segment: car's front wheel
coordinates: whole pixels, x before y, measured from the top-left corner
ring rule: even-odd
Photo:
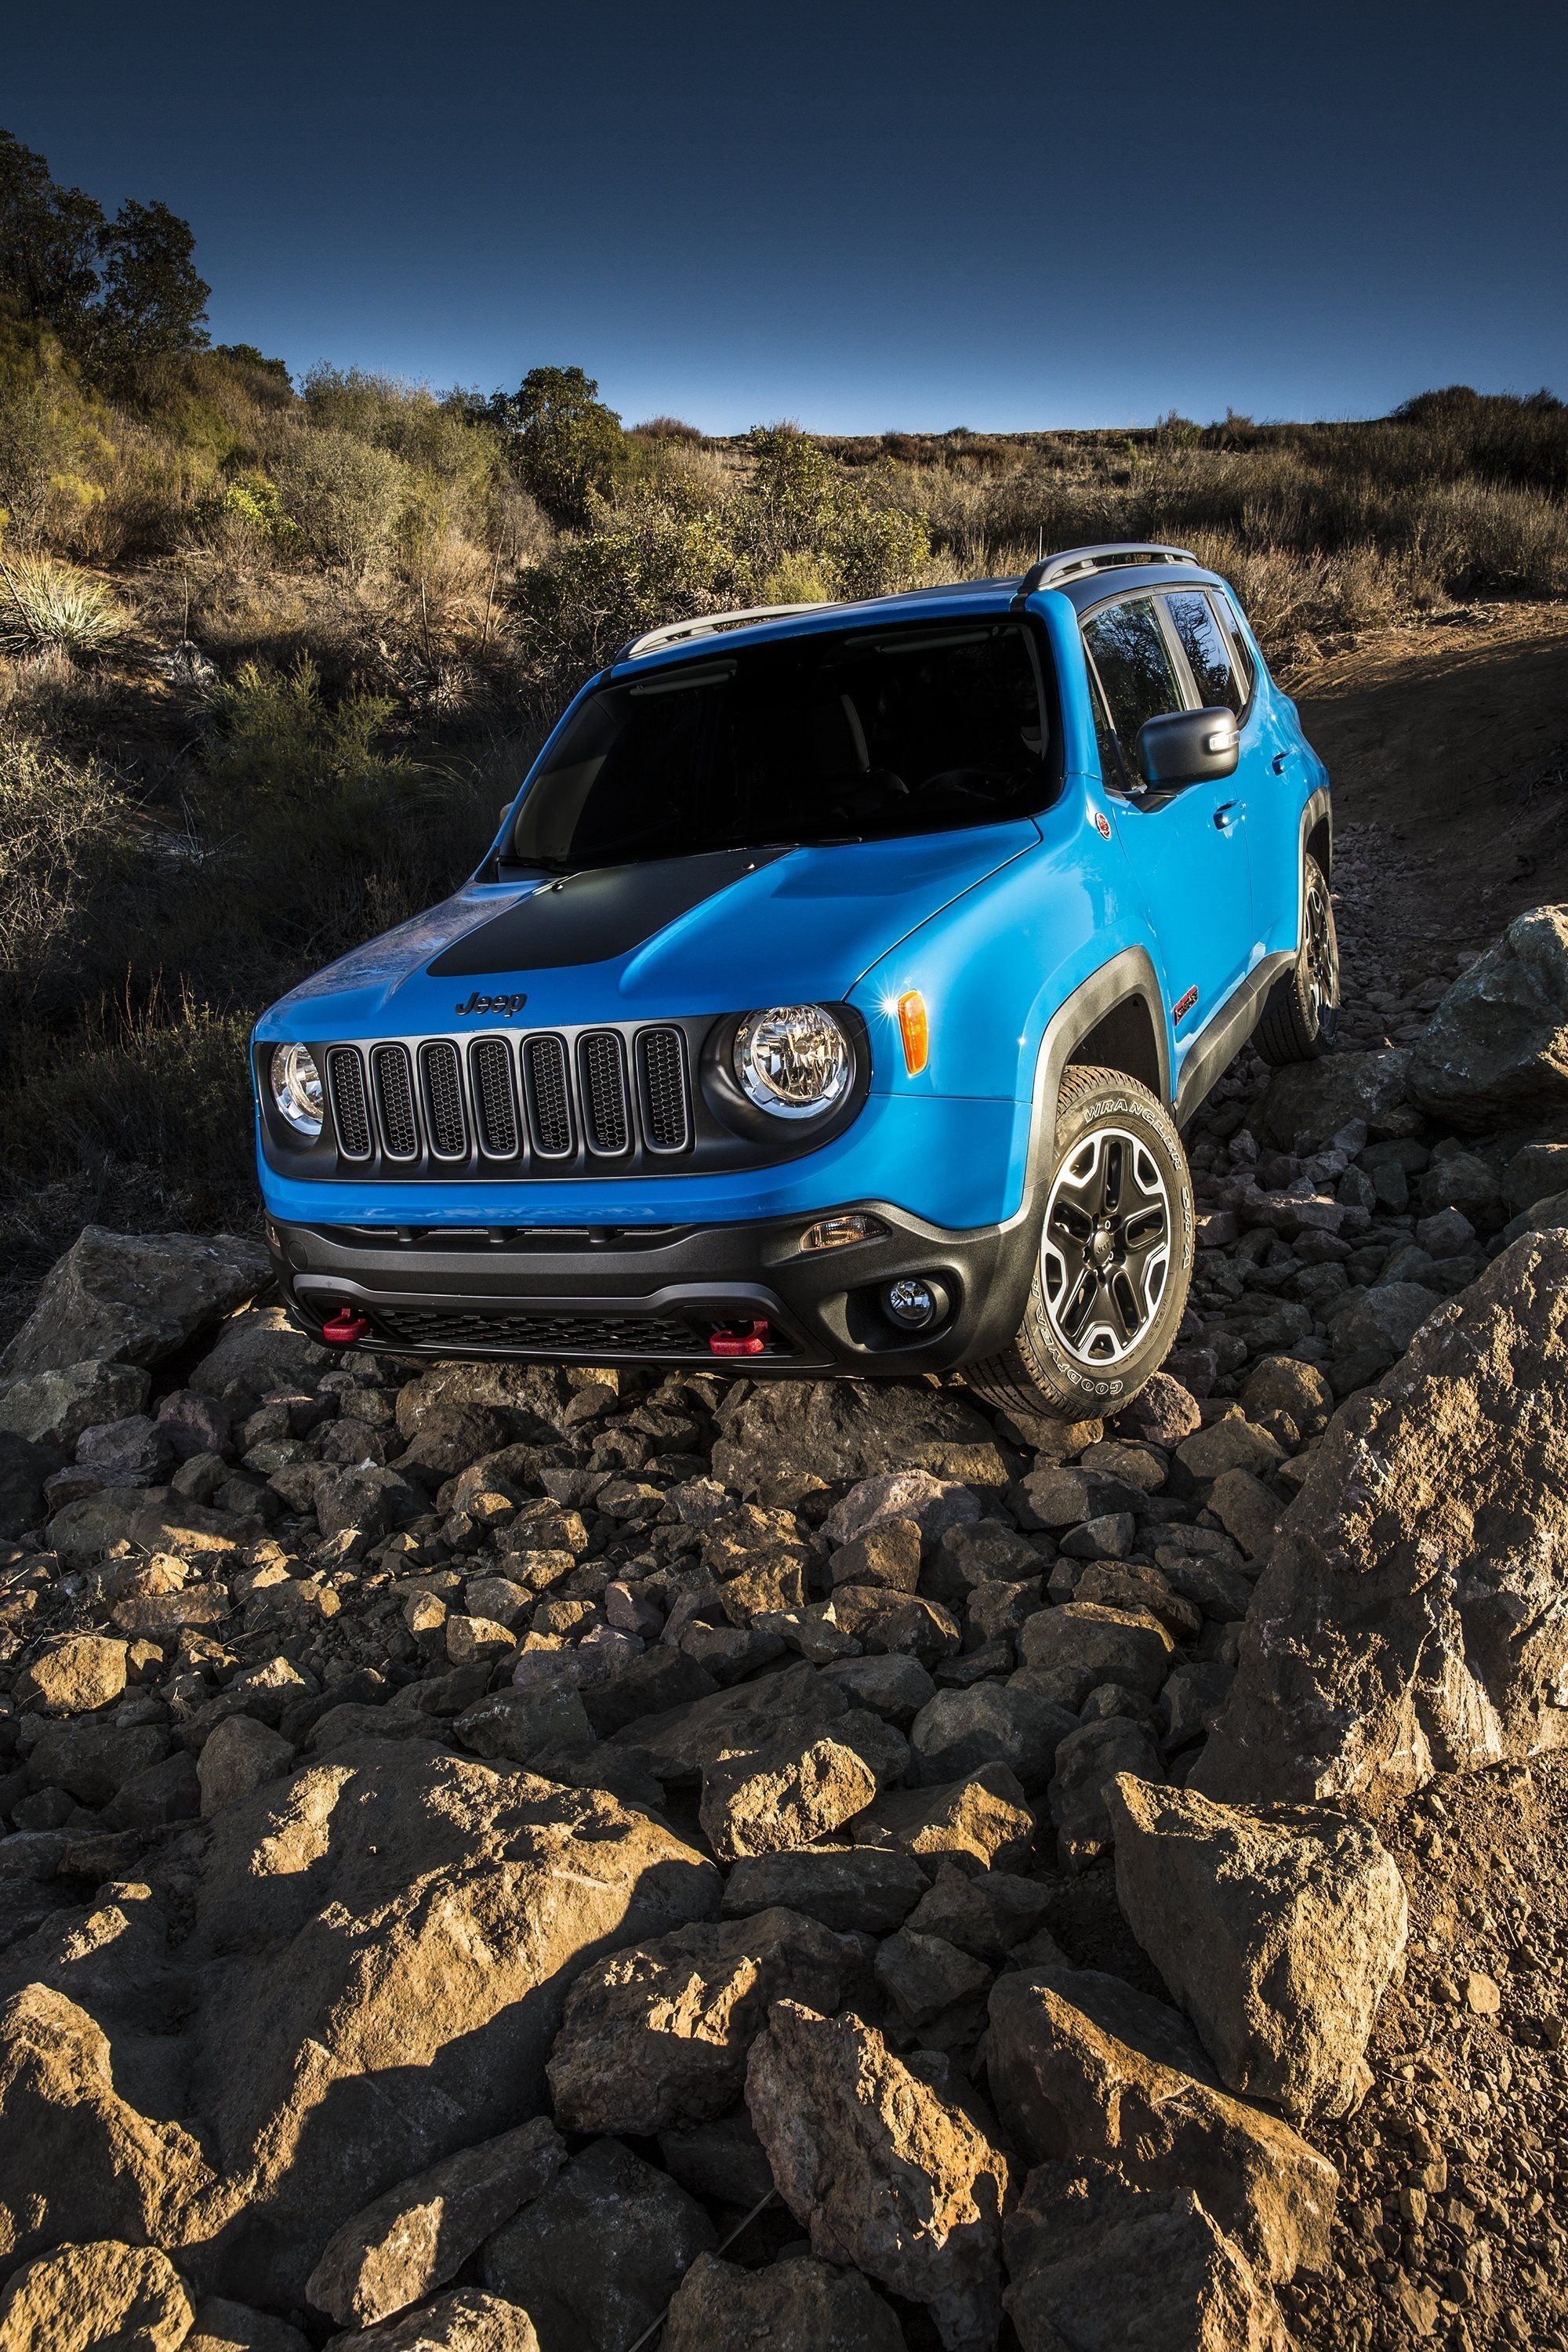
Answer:
[[[1193,1266],[1194,1213],[1190,1171],[1173,1123],[1156,1097],[1138,1083],[1104,1067],[1068,1067],[1062,1083],[1034,1275],[1022,1324],[1007,1349],[965,1369],[964,1379],[986,1402],[1007,1411],[1072,1420],[1114,1413],[1131,1399],[1166,1359],[1184,1311]]]

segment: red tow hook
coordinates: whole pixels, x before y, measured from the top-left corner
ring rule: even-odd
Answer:
[[[348,1306],[343,1306],[323,1325],[321,1335],[323,1341],[330,1345],[345,1345],[356,1342],[366,1335],[370,1328],[368,1319]]]
[[[720,1326],[710,1332],[709,1344],[710,1352],[719,1357],[750,1357],[764,1352],[770,1333],[770,1323],[765,1319],[757,1319],[749,1326]]]

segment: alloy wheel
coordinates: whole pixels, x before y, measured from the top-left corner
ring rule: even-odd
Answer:
[[[1170,1265],[1173,1219],[1166,1182],[1145,1142],[1121,1128],[1102,1128],[1090,1134],[1070,1153],[1055,1178],[1047,1204],[1041,1241],[1041,1280],[1047,1317],[1058,1342],[1076,1361],[1093,1366],[1120,1363],[1137,1349],[1153,1321]]]

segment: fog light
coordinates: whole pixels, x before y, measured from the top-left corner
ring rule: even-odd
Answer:
[[[848,1213],[820,1219],[805,1229],[800,1237],[799,1247],[804,1252],[826,1251],[881,1235],[887,1230],[881,1219],[868,1213]]]
[[[883,1306],[889,1318],[904,1328],[914,1330],[925,1328],[936,1321],[945,1313],[948,1302],[946,1292],[939,1283],[927,1278],[911,1276],[900,1278],[887,1285],[882,1294]]]

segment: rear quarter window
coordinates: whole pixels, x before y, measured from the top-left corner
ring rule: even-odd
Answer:
[[[1163,601],[1192,674],[1201,708],[1227,708],[1239,714],[1248,698],[1249,681],[1241,670],[1230,638],[1222,627],[1208,596],[1199,589],[1172,590]]]

